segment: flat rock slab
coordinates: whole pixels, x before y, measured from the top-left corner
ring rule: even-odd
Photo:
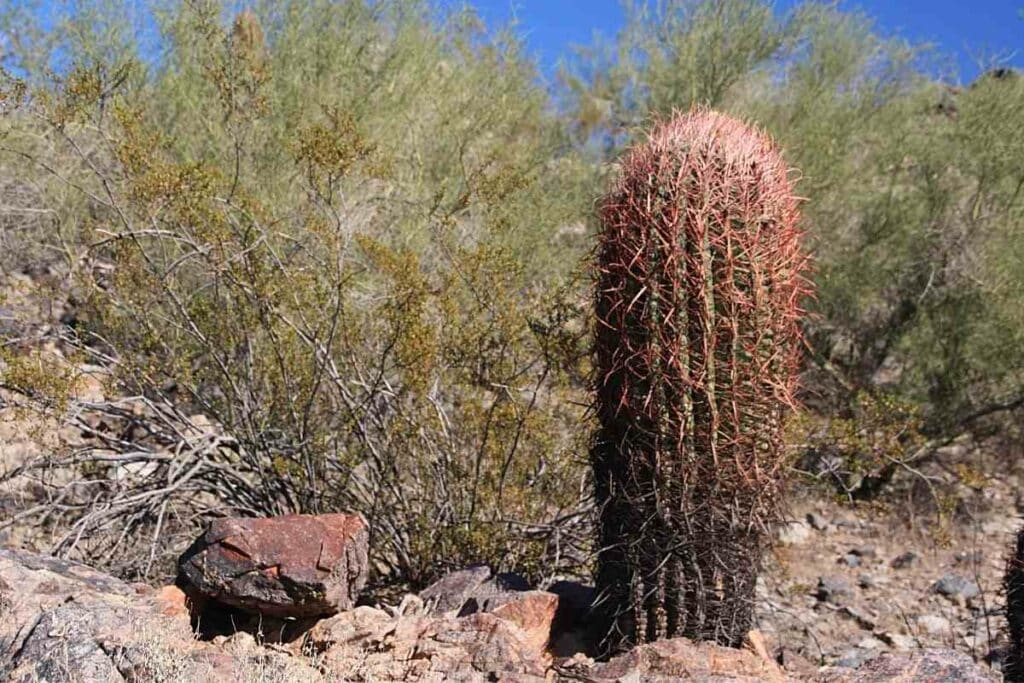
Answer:
[[[360,517],[344,514],[292,515],[267,518],[230,518],[216,521],[179,559],[179,579],[188,592],[256,614],[284,618],[300,618],[330,615],[352,607],[366,580],[368,564],[368,530]]]
[[[683,638],[674,638],[639,646],[606,662],[600,663],[581,657],[570,660],[563,665],[577,674],[579,680],[593,681],[597,683],[625,681],[642,681],[646,683],[676,683],[682,681],[698,681],[703,683],[783,683],[790,680],[778,666],[749,650],[728,648],[709,643],[696,643]]]
[[[47,594],[63,595],[80,594],[83,590],[128,596],[136,593],[135,588],[127,583],[80,563],[47,555],[42,555],[12,548],[0,548],[0,587],[6,582],[17,587],[17,593],[22,596],[26,594],[42,595]]]

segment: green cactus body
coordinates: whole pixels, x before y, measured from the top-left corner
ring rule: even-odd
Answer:
[[[777,516],[777,499],[784,472],[781,430],[786,408],[792,404],[799,348],[800,301],[807,292],[797,205],[783,160],[766,136],[723,114],[696,109],[658,125],[646,141],[625,154],[617,181],[600,206],[602,227],[597,257],[595,360],[596,410],[600,426],[591,453],[600,518],[598,585],[606,618],[605,647],[612,650],[675,635],[739,646],[752,624],[754,587],[767,527]]]

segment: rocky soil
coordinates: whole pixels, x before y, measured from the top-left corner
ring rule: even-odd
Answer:
[[[800,680],[857,682],[903,680],[997,681],[999,677],[964,654],[948,650],[926,650],[878,657],[858,669],[829,667],[804,674],[785,671],[772,661],[755,633],[747,649],[735,650],[675,639],[644,646],[606,662],[596,662],[582,652],[557,652],[571,646],[573,630],[581,626],[563,619],[574,598],[545,591],[507,589],[503,578],[479,567],[450,576],[424,594],[407,596],[399,606],[359,606],[302,626],[287,636],[281,622],[237,624],[234,633],[211,636],[198,627],[194,607],[181,589],[128,584],[81,565],[21,551],[0,550],[0,679],[29,683],[40,681],[269,681],[506,681],[519,683],[558,681],[775,681]]]
[[[933,514],[915,517],[913,507],[857,508],[809,499],[795,506],[790,524],[778,530],[778,541],[759,582],[759,627],[774,655],[791,670],[807,671],[822,665],[856,667],[883,653],[908,652],[923,648],[952,648],[998,669],[1005,644],[1004,597],[1001,586],[1007,555],[1021,522],[1016,505],[1020,479],[1017,471],[990,477],[982,491],[965,493],[963,500],[984,500],[960,513],[948,527],[938,528]]]
[[[637,674],[649,680],[785,681],[780,669],[756,653],[696,645],[683,640],[663,642],[600,665],[584,655],[557,659],[549,650],[550,633],[558,608],[557,595],[529,590],[498,598],[503,591],[486,571],[479,583],[461,575],[442,588],[447,601],[410,595],[397,607],[358,606],[285,635],[281,622],[240,624],[232,634],[211,636],[198,627],[186,594],[174,586],[157,589],[123,582],[78,564],[20,551],[0,549],[0,679],[28,683],[38,681],[240,681],[488,681],[621,680],[625,674]],[[471,608],[443,611],[439,605],[456,604],[460,589],[481,599]],[[489,592],[494,601],[489,605],[482,597]]]
[[[579,633],[587,592],[574,584],[529,586],[516,577],[495,576],[485,567],[459,573],[418,594],[385,605],[358,591],[359,572],[365,569],[365,555],[328,547],[322,555],[329,566],[344,557],[346,569],[318,584],[297,568],[276,560],[278,593],[296,596],[296,585],[331,594],[328,608],[295,617],[260,604],[264,617],[245,612],[246,600],[231,606],[215,598],[212,610],[172,585],[159,588],[127,583],[80,565],[13,549],[24,544],[18,527],[0,533],[0,581],[0,681],[186,681],[591,680],[807,680],[830,681],[931,680],[997,680],[1005,640],[1001,578],[1012,535],[1018,527],[1024,478],[1020,453],[994,455],[957,446],[926,469],[903,477],[956,491],[956,502],[943,525],[912,496],[905,503],[852,507],[820,495],[805,495],[792,505],[791,523],[781,528],[758,585],[758,631],[746,650],[727,650],[677,639],[641,648],[608,662],[595,662],[585,651]],[[0,398],[0,472],[59,440],[70,444],[83,436],[69,428],[40,422]],[[16,278],[19,287],[7,287],[0,311],[0,323],[29,338],[45,331],[23,326],[25,319],[56,325],[62,310],[39,310],[39,299],[22,295],[31,283]],[[103,396],[101,370],[81,367],[76,388],[84,398]],[[22,509],[20,490],[0,488],[0,518]],[[984,473],[972,488],[958,482],[965,466]],[[194,556],[231,535],[193,547]],[[253,557],[253,548],[242,547],[236,560]],[[270,551],[287,554],[296,548],[280,547]]]
[[[903,551],[897,535],[867,523],[815,511],[779,530],[779,546],[761,587],[761,630],[751,631],[744,649],[729,649],[679,638],[640,647],[607,661],[596,661],[586,647],[594,590],[568,580],[534,588],[521,577],[477,566],[450,573],[418,594],[408,594],[396,605],[382,604],[366,593],[368,529],[359,517],[340,514],[218,520],[182,554],[176,584],[159,588],[127,583],[80,564],[20,550],[0,550],[0,676],[12,681],[318,681],[678,681],[780,681],[998,680],[998,673],[969,654],[983,651],[992,656],[998,609],[985,590],[999,572],[985,572],[984,551],[978,547],[952,555],[952,569],[933,581],[951,551]],[[838,560],[821,575],[823,553],[838,554]]]

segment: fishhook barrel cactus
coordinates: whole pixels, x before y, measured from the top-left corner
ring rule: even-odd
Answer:
[[[657,125],[646,141],[627,151],[612,189],[600,205],[601,230],[597,256],[595,360],[596,410],[600,426],[590,453],[601,520],[597,581],[609,629],[602,642],[610,650],[679,635],[738,647],[751,627],[755,583],[768,525],[778,517],[778,496],[785,472],[781,427],[788,407],[792,406],[798,358],[800,301],[807,292],[797,204],[783,159],[767,136],[724,114],[698,108]]]

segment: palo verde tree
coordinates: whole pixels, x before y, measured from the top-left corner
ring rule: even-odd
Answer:
[[[777,517],[777,501],[785,470],[781,433],[786,408],[792,403],[798,354],[800,301],[809,287],[801,274],[807,260],[801,252],[798,207],[783,160],[768,137],[736,120],[709,110],[697,109],[662,123],[623,158],[620,175],[600,206],[601,230],[597,260],[595,359],[598,429],[591,455],[600,514],[598,580],[609,625],[603,647],[613,650],[665,637],[682,636],[737,646],[751,627],[755,581],[767,525]]]

